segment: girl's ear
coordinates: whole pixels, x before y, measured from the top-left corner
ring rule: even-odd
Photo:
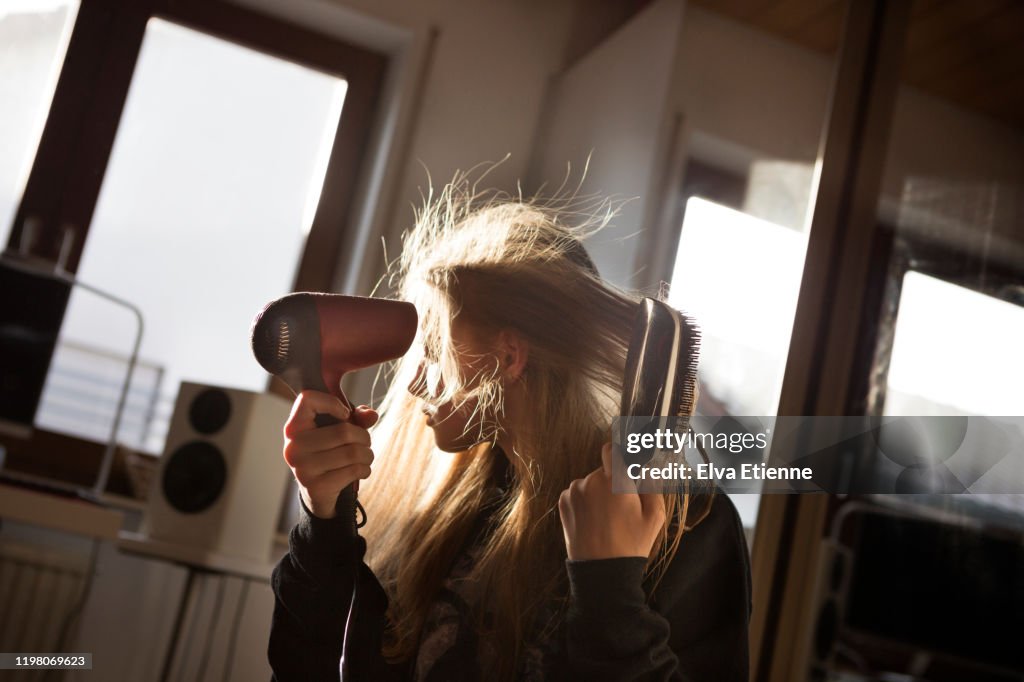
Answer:
[[[497,337],[496,349],[503,377],[515,380],[521,377],[527,365],[529,353],[529,343],[523,336],[513,330],[502,330]]]

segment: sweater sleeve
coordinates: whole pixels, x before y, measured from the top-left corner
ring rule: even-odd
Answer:
[[[650,600],[644,586],[645,557],[630,557],[590,561],[567,561],[570,595],[566,634],[568,665],[573,678],[603,680],[663,680],[745,682],[748,678],[748,644],[747,631],[750,608],[749,557],[738,516],[728,497],[717,495],[707,519],[684,535],[678,551]]]
[[[299,520],[289,534],[289,551],[275,567],[271,583],[275,596],[268,653],[274,681],[337,682],[346,620],[354,586],[358,580],[356,611],[349,635],[348,665],[354,679],[393,680],[399,673],[384,661],[380,651],[388,600],[379,582],[363,561],[366,545],[363,537],[351,535],[342,519],[323,519],[313,516],[303,503]]]

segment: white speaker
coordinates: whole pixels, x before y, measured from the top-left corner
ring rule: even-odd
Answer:
[[[249,560],[262,565],[268,561],[289,475],[282,458],[282,430],[290,410],[290,402],[276,395],[183,382],[180,388],[163,455],[149,497],[143,533],[149,542],[163,547],[162,555],[174,555],[192,564],[223,565],[227,560]]]

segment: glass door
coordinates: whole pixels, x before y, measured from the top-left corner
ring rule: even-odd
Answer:
[[[917,467],[977,474],[992,494],[917,494],[792,496],[779,506],[777,531],[771,537],[781,548],[771,574],[776,584],[761,604],[770,614],[754,675],[757,680],[1014,679],[1024,673],[1024,662],[1004,623],[1022,621],[1024,563],[1024,479],[1021,408],[1024,266],[1024,109],[1018,86],[1024,54],[1024,14],[1017,2],[879,2],[851,3],[837,91],[848,96],[835,107],[829,124],[848,125],[851,135],[832,146],[833,171],[826,145],[816,217],[836,222],[836,243],[817,246],[812,229],[808,254],[821,246],[822,292],[801,290],[791,351],[783,388],[783,404],[801,410],[790,414],[839,414],[931,420],[950,432],[943,440],[909,438],[899,444]],[[988,430],[946,461],[956,427],[980,423]],[[806,302],[816,299],[817,319],[802,314]],[[761,517],[776,505],[762,503]],[[841,84],[859,84],[856,93]]]

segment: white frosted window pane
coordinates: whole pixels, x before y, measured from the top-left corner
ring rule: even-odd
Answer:
[[[136,384],[121,441],[160,452],[179,383],[182,379],[262,391],[268,377],[252,357],[249,345],[249,321],[265,302],[290,290],[322,184],[347,85],[336,78],[154,18],[147,30],[78,273],[80,279],[137,304],[146,318],[142,355],[147,369]],[[117,376],[96,362],[82,361],[83,348],[98,348],[126,357],[135,331],[130,315],[87,293],[73,293],[61,339],[74,346],[75,354],[57,352],[38,420],[41,426],[67,431],[89,429],[94,438],[104,430],[97,418],[73,426],[69,410],[53,410],[65,374],[86,374],[105,381]],[[145,418],[156,377],[161,377],[154,419],[147,428]]]
[[[1020,442],[1019,415],[1024,414],[1024,393],[1019,389],[1024,377],[1024,355],[1019,351],[1024,337],[1024,307],[914,271],[908,271],[903,279],[887,378],[883,415],[905,416],[983,415],[1003,428],[1013,442]],[[1008,521],[1019,526],[1024,514],[1024,494],[973,494],[966,496],[941,496],[923,502],[941,507],[956,507],[964,512],[1002,523]],[[1002,487],[999,482],[1019,480],[1021,474],[1014,458],[1008,456],[993,467],[990,463],[980,465],[986,473],[978,482],[980,488],[990,490]],[[1011,483],[1005,489],[1020,489]]]
[[[1024,415],[1024,393],[1019,389],[1024,377],[1024,355],[1020,352],[1024,333],[1024,308],[912,270],[904,276],[889,368],[884,415]]]
[[[13,218],[19,204],[29,169],[34,158],[51,101],[78,7],[78,2],[67,0],[1,0],[0,5],[0,249],[6,246]]]
[[[700,376],[706,396],[721,404],[728,413],[739,416],[772,416],[776,414],[798,297],[807,241],[807,235],[697,197],[688,200],[670,295],[670,303],[695,316],[702,329]]]

